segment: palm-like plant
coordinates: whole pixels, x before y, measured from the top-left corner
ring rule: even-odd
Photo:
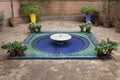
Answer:
[[[17,26],[19,22],[18,18],[15,18],[14,13],[14,7],[13,0],[10,0],[11,10],[11,18],[9,18],[9,25],[12,27]]]
[[[10,0],[11,8],[11,16],[13,19],[14,15],[14,11],[13,4],[13,0]]]

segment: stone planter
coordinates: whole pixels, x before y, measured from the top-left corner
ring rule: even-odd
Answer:
[[[81,28],[81,32],[84,32],[84,28]]]
[[[104,54],[98,51],[97,54],[98,57],[102,57],[103,55]]]
[[[24,56],[25,55],[23,51],[20,51],[16,54],[19,56]]]
[[[106,52],[106,56],[111,56],[112,52],[113,49],[108,49],[108,52]]]
[[[8,19],[9,23],[10,26],[13,27],[17,26],[19,23],[19,19],[14,17],[15,18],[10,18]]]
[[[34,33],[35,32],[35,28],[29,30],[31,31],[29,32]]]
[[[12,57],[14,57],[18,54],[15,52],[11,52],[10,55]]]
[[[111,23],[111,21],[104,21],[103,23],[103,27],[108,28],[110,27]]]
[[[86,32],[90,33],[91,31],[91,29],[87,29],[86,27]]]

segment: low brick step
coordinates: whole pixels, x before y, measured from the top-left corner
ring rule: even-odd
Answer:
[[[79,21],[77,20],[82,21],[84,20],[84,16],[83,15],[73,14],[46,14],[44,15],[39,15],[39,19],[43,21],[44,20],[58,20],[71,21]]]

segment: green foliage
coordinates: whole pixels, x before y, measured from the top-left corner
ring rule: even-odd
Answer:
[[[23,45],[19,42],[17,41],[13,41],[15,42],[8,42],[8,43],[1,46],[1,48],[6,49],[8,53],[21,51],[25,51],[27,48],[27,46]]]
[[[23,47],[23,45],[19,45],[18,50],[19,51],[25,51],[27,48],[28,47],[24,45]]]
[[[36,28],[41,28],[43,26],[40,24],[36,24]]]
[[[28,14],[26,15],[33,13],[38,14],[42,14],[42,12],[43,12],[41,7],[39,5],[35,4],[24,4],[26,5],[21,5],[21,7],[19,9],[20,12],[24,14]]]
[[[86,24],[86,29],[91,29],[92,27],[92,22],[90,21],[89,20]]]
[[[90,21],[86,22],[88,23],[83,23],[78,26],[82,29],[86,28],[87,31],[86,32],[90,32],[91,27],[92,29],[92,22]],[[89,30],[89,31],[88,31],[88,30]]]
[[[108,49],[117,50],[118,45],[119,44],[114,41],[110,41],[109,38],[107,41],[103,40],[99,42],[96,46],[95,50],[103,54],[106,54],[108,51]]]
[[[93,14],[98,14],[103,10],[98,9],[94,7],[88,6],[84,6],[80,8],[79,12],[84,14],[88,14],[95,15]]]
[[[118,43],[114,41],[110,41],[108,38],[107,42],[108,44],[108,48],[113,50],[117,50],[118,44]]]
[[[86,25],[87,24],[83,23],[78,26],[83,29],[84,29]]]
[[[11,16],[14,17],[14,13],[13,4],[13,0],[10,0],[11,8]]]
[[[37,28],[41,28],[43,26],[41,24],[35,23],[29,23],[28,28],[29,30]]]
[[[36,23],[29,23],[28,28],[29,30],[34,29],[35,29],[36,25]]]
[[[97,51],[103,54],[106,54],[108,47],[108,45],[106,41],[104,40],[102,40],[102,41],[98,43],[95,49]]]
[[[0,24],[2,24],[4,20],[4,15],[3,11],[0,11]]]

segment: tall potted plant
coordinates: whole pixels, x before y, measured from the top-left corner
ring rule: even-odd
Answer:
[[[28,15],[30,16],[30,20],[32,23],[36,23],[36,15],[38,14],[42,14],[42,9],[38,4],[34,3],[30,4],[25,4],[20,6],[19,11],[24,14],[27,15]]]
[[[11,10],[11,18],[8,19],[10,26],[13,27],[17,25],[18,25],[19,21],[17,20],[19,19],[14,16],[14,11],[13,0],[10,0]]]
[[[82,7],[81,7],[79,12],[85,14],[85,20],[87,24],[88,21],[92,21],[91,20],[92,15],[98,15],[101,11],[101,10],[94,7],[88,6],[84,6]]]

